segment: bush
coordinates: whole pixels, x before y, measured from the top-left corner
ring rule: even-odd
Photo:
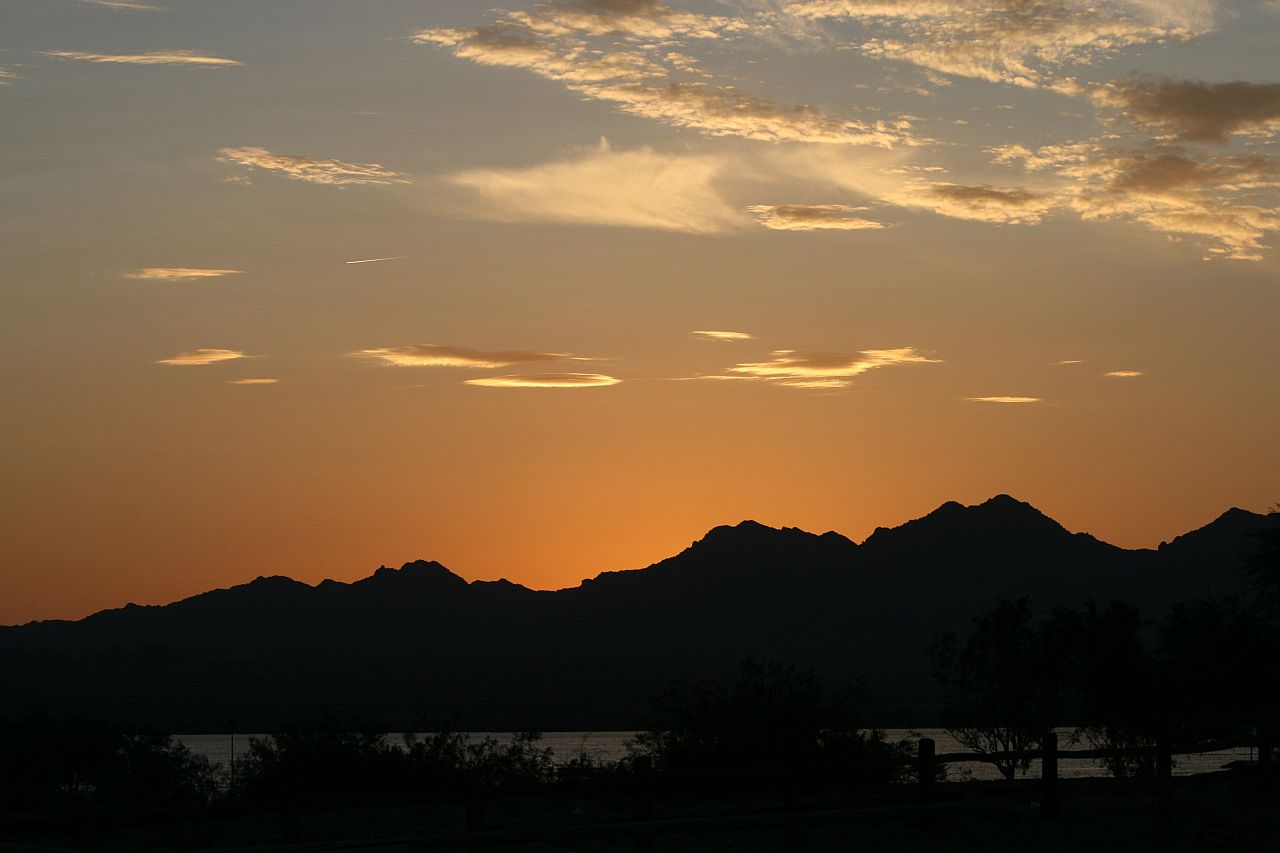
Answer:
[[[658,770],[765,768],[788,771],[837,772],[849,781],[886,782],[896,776],[901,750],[886,743],[882,731],[863,731],[858,724],[853,691],[830,691],[814,672],[778,662],[743,661],[739,678],[731,683],[680,684],[654,700],[653,724],[627,745],[631,754],[649,756]]]

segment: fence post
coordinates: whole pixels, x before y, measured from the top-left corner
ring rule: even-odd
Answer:
[[[642,755],[635,758],[632,765],[634,777],[633,802],[633,820],[638,821],[647,821],[653,818],[653,790],[654,782],[651,756]],[[640,833],[635,836],[634,845],[637,853],[650,853],[653,849],[653,836],[648,833]]]
[[[918,743],[917,767],[918,787],[921,796],[927,800],[931,797],[934,789],[936,745],[935,741],[931,738],[921,738]]]
[[[1157,850],[1161,853],[1170,853],[1173,843],[1172,832],[1172,815],[1173,811],[1172,792],[1172,751],[1170,739],[1167,733],[1160,733],[1157,738],[1156,768],[1157,802]]]
[[[1042,789],[1040,807],[1040,815],[1042,819],[1050,819],[1058,816],[1058,739],[1056,731],[1049,729],[1043,735],[1041,740],[1042,754],[1041,760],[1042,764]]]

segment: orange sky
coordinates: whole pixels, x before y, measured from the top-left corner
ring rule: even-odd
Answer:
[[[572,1],[426,4],[129,2],[14,0],[0,38],[0,181],[9,202],[0,213],[0,481],[0,623],[79,616],[127,602],[158,603],[269,574],[350,580],[415,558],[437,559],[468,579],[501,577],[544,589],[670,556],[715,525],[750,519],[861,538],[954,499],[971,504],[1005,491],[1077,529],[1126,547],[1150,546],[1205,523],[1233,504],[1260,512],[1280,500],[1278,283],[1280,14],[1273,2],[1039,2],[1028,19],[1021,0],[906,6],[862,0],[759,2]]]

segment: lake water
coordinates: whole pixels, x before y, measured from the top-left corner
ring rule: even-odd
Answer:
[[[544,732],[540,745],[552,749],[557,760],[564,761],[584,753],[600,760],[615,760],[627,755],[626,744],[636,733],[625,731]],[[1217,770],[1230,760],[1252,760],[1254,752],[1248,748],[1175,756],[1174,775],[1186,775]],[[225,766],[229,765],[232,753],[232,736],[227,734],[211,735],[176,735],[175,739],[193,751]],[[885,733],[891,742],[908,737],[929,737],[935,740],[937,753],[969,751],[942,729],[923,728],[914,730],[888,729]],[[985,763],[963,763],[948,766],[948,781],[997,780],[1001,778],[997,769]],[[1091,760],[1064,760],[1060,755],[1059,772],[1060,778],[1104,777],[1110,774]],[[244,757],[250,737],[262,738],[266,735],[236,734],[233,739],[237,758]],[[502,743],[510,742],[511,732],[475,732],[471,736],[478,740],[488,735]],[[1062,730],[1059,737],[1061,749],[1065,750],[1070,731]],[[1036,778],[1040,775],[1039,763],[1034,761],[1027,777]],[[389,742],[401,743],[401,735],[388,735]]]

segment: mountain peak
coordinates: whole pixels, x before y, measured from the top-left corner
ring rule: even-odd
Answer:
[[[417,560],[403,564],[399,570],[381,565],[374,574],[356,583],[361,584],[375,584],[380,587],[390,585],[402,586],[402,585],[446,587],[466,587],[468,582],[438,562],[423,560]]]

